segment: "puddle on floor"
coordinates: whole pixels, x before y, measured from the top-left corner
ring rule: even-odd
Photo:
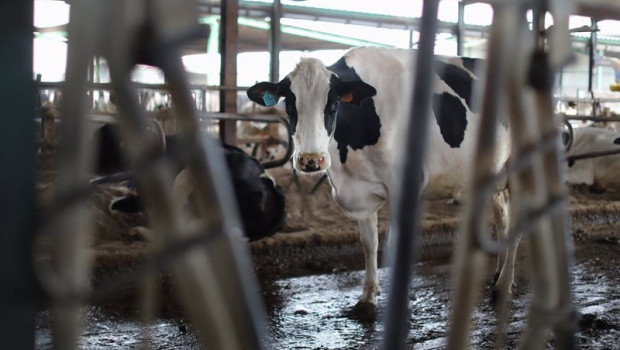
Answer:
[[[365,323],[347,317],[346,312],[357,300],[361,292],[363,271],[351,271],[324,275],[316,275],[285,279],[262,280],[261,285],[269,320],[268,349],[377,349],[383,333],[383,322]],[[578,339],[580,349],[617,349],[617,340],[620,336],[620,273],[618,244],[591,243],[578,251],[576,264],[572,272],[575,303],[582,314]],[[88,307],[85,317],[85,328],[80,341],[80,349],[136,349],[143,339],[149,339],[153,349],[200,349],[190,326],[180,317],[159,318],[144,331],[136,311],[126,304],[110,304]],[[418,264],[412,284],[409,307],[412,311],[409,320],[410,332],[406,341],[411,349],[444,349],[450,300],[449,267],[446,262]],[[493,345],[494,314],[487,302],[488,291],[484,291],[483,299],[474,316],[473,349],[490,349]],[[515,348],[526,320],[530,296],[527,292],[527,282],[519,280],[513,304],[513,313],[508,330],[507,347]],[[48,312],[42,311],[37,316],[36,349],[52,349],[52,342]],[[389,270],[380,268],[379,277],[383,292],[379,297],[380,311],[385,309]],[[548,344],[548,348],[553,348],[553,339]]]

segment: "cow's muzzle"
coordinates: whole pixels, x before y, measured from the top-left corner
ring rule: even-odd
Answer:
[[[296,158],[296,169],[303,172],[314,172],[322,170],[325,170],[327,162],[326,161],[326,155],[321,153],[299,153]]]

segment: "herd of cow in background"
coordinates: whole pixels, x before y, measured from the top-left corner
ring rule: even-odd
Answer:
[[[332,66],[326,66],[318,60],[302,59],[295,69],[281,81],[257,83],[247,91],[249,99],[269,111],[288,115],[295,144],[295,151],[290,164],[296,173],[327,173],[336,202],[347,216],[359,222],[362,244],[366,259],[366,271],[362,296],[356,306],[360,312],[373,315],[379,290],[377,276],[377,211],[387,200],[395,179],[394,171],[404,156],[398,147],[404,143],[402,139],[408,113],[406,102],[412,84],[403,77],[410,77],[411,55],[407,50],[357,48],[350,51]],[[464,184],[462,175],[473,157],[477,112],[471,102],[471,92],[476,81],[475,60],[460,58],[442,58],[437,62],[432,109],[435,121],[429,130],[430,159],[419,175],[424,184],[428,196],[459,198]],[[286,217],[285,194],[260,164],[259,160],[274,158],[273,150],[259,149],[254,145],[222,145],[246,237],[252,241],[273,235],[283,227]],[[620,154],[570,162],[566,164],[566,180],[571,185],[587,185],[594,191],[620,191]],[[115,124],[104,124],[94,131],[91,144],[98,154],[94,173],[101,176],[130,169],[132,164],[123,151],[123,142]],[[184,169],[182,140],[170,132],[161,119],[154,128],[165,139],[157,152],[175,169],[174,189],[182,189],[186,203],[185,210],[192,212],[192,180]],[[620,148],[620,132],[596,127],[575,127],[572,145],[566,152],[568,156]],[[111,201],[108,209],[112,211],[143,212],[147,206],[132,180],[123,183],[134,192]],[[144,95],[146,110],[168,109],[172,107],[168,99]],[[116,112],[110,95],[103,95],[94,106],[94,113]],[[496,220],[507,222],[508,199],[498,199]],[[509,145],[499,142],[497,170],[507,161]],[[509,269],[497,283],[512,284],[512,260],[502,264]],[[246,124],[240,128],[242,133],[258,133],[266,131],[259,125]],[[40,103],[53,103],[53,99],[42,98]],[[268,131],[282,137],[282,130]],[[505,138],[508,126],[502,125]]]

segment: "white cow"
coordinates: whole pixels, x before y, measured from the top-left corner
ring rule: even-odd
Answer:
[[[332,66],[326,66],[317,59],[303,58],[292,72],[278,83],[262,82],[251,87],[247,92],[250,99],[262,105],[273,105],[284,96],[294,140],[293,166],[300,173],[327,173],[332,189],[333,197],[346,216],[358,221],[365,258],[365,276],[362,296],[354,308],[362,316],[374,317],[376,309],[376,297],[379,291],[377,272],[377,254],[378,244],[377,211],[386,203],[389,194],[394,188],[397,165],[408,155],[403,151],[404,133],[408,124],[415,51],[410,50],[367,47],[353,48]],[[429,129],[429,144],[423,170],[426,197],[458,198],[468,182],[479,118],[471,106],[471,91],[476,78],[473,73],[475,60],[462,58],[440,58],[434,68],[435,72],[432,119]],[[497,171],[504,165],[509,153],[508,135],[506,125],[499,129],[495,163]],[[506,201],[495,201],[501,232],[507,222]],[[499,278],[512,283],[512,270]],[[503,264],[511,268],[513,264]]]
[[[620,154],[605,156],[585,159],[568,162],[567,175],[567,183],[574,185],[587,185],[596,191],[620,191]],[[615,150],[620,150],[620,132],[593,127],[574,128],[574,137],[572,145],[567,152],[568,157],[596,152]]]

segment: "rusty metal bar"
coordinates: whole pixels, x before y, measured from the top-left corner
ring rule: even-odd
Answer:
[[[391,284],[388,296],[388,306],[385,330],[382,348],[391,350],[404,348],[404,341],[408,333],[408,309],[409,285],[415,259],[420,231],[419,224],[422,204],[421,195],[423,180],[421,172],[427,141],[427,126],[429,121],[430,105],[433,82],[434,45],[437,26],[438,0],[425,0],[423,4],[422,23],[413,79],[415,83],[412,90],[412,101],[408,131],[406,137],[405,152],[408,156],[398,177],[400,192],[392,200],[396,209],[391,219],[390,234],[394,242],[390,253],[391,279]]]
[[[238,23],[239,0],[228,0],[221,2],[220,45],[221,64],[220,79],[221,86],[235,86],[237,77],[238,30]],[[237,110],[237,92],[227,91],[220,91],[220,112],[229,113],[235,113]],[[220,121],[220,139],[229,144],[236,144],[236,123],[232,121]]]

